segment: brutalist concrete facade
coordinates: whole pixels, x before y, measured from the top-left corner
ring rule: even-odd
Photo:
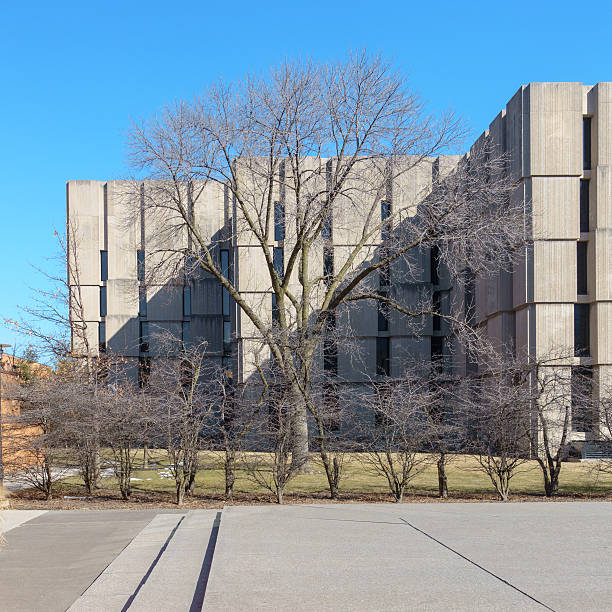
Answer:
[[[604,384],[612,379],[612,82],[586,86],[579,83],[533,83],[521,87],[491,124],[487,133],[511,159],[509,170],[517,185],[513,196],[525,205],[526,222],[532,226],[534,240],[513,272],[501,271],[496,277],[475,280],[474,324],[483,326],[503,350],[522,351],[538,358],[554,351],[576,355],[562,363],[561,368],[583,368]],[[187,283],[146,284],[139,270],[139,257],[144,258],[145,266],[156,266],[160,244],[150,242],[156,220],[143,213],[126,222],[122,192],[126,186],[120,182],[70,181],[67,185],[67,216],[75,232],[83,309],[88,326],[90,348],[100,345],[134,359],[134,370],[155,355],[154,332],[163,329],[186,339],[206,338],[212,356],[232,369],[238,382],[253,374],[253,355],[261,344],[249,318],[239,313],[214,279],[199,276]],[[377,305],[367,302],[351,313],[338,312],[338,329],[351,317],[352,338],[349,349],[338,351],[337,373],[347,386],[365,384],[377,373],[377,351],[387,342],[389,354],[388,374],[401,375],[406,358],[429,359],[447,333],[444,322],[436,330],[431,319],[417,330],[391,312],[386,330],[379,330]],[[199,195],[202,205],[194,207],[197,222],[216,238],[219,261],[227,259],[237,287],[252,306],[272,319],[272,296],[261,250],[244,237],[227,191],[218,186],[210,186]],[[433,172],[451,172],[459,157],[428,159],[391,188],[387,198],[418,203],[431,187]],[[448,307],[453,289],[443,271],[432,278],[431,253],[420,254],[422,276],[402,286],[400,272],[391,270],[391,290],[407,297],[417,284],[437,293],[443,313]],[[355,241],[358,219],[336,220],[332,234],[333,256],[338,262]],[[184,245],[189,238],[177,232],[165,235],[169,244]],[[455,355],[455,368],[466,369],[465,358]],[[580,441],[591,434],[576,429],[572,435]],[[323,252],[311,262],[323,271]],[[285,239],[274,241],[275,248],[286,251]],[[372,244],[369,254],[375,257],[381,242]],[[154,184],[142,184],[143,196]]]

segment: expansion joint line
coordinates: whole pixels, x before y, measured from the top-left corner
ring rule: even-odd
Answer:
[[[410,527],[438,544],[451,552],[485,572],[501,582],[525,596],[537,604],[552,612],[556,612],[553,608],[542,602],[491,571],[447,545],[409,522],[403,518],[399,517],[402,522]]]

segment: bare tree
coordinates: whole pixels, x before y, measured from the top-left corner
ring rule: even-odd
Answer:
[[[165,353],[157,358],[151,373],[150,382],[151,390],[159,399],[159,408],[156,420],[161,434],[165,437],[167,451],[170,461],[170,469],[175,479],[176,491],[176,504],[181,505],[186,494],[192,490],[197,472],[200,466],[199,455],[203,445],[203,434],[207,427],[207,422],[213,418],[213,412],[223,399],[223,378],[220,368],[207,352],[207,344],[203,342],[187,345],[173,338],[160,338],[158,345],[166,345]]]
[[[510,369],[492,371],[464,381],[461,396],[464,413],[469,423],[471,437],[466,447],[475,454],[480,470],[488,476],[501,500],[506,502],[509,497],[511,480],[516,474],[518,469],[530,459],[529,437],[526,433],[524,420],[530,406],[530,391],[516,382]]]
[[[385,478],[396,502],[402,502],[406,489],[411,481],[428,466],[432,458],[425,451],[428,432],[427,423],[427,409],[433,397],[427,379],[419,376],[412,377],[407,375],[399,379],[390,379],[373,384],[373,392],[368,403],[375,418],[374,427],[366,426],[363,436],[363,451],[358,458],[367,469]]]
[[[292,460],[302,469],[308,461],[307,405],[313,379],[311,373],[328,321],[341,306],[363,300],[381,300],[413,319],[432,310],[430,303],[399,300],[371,288],[370,280],[389,267],[403,261],[408,276],[418,279],[422,271],[413,254],[420,249],[439,248],[440,260],[456,277],[466,265],[475,271],[499,269],[499,256],[522,240],[522,207],[509,195],[514,185],[503,174],[505,162],[498,154],[494,143],[484,140],[450,173],[438,172],[426,191],[415,196],[401,191],[406,177],[422,168],[432,174],[432,157],[460,145],[465,128],[451,113],[435,118],[428,113],[403,76],[382,58],[356,53],[339,63],[285,62],[266,75],[212,86],[192,102],[177,103],[132,129],[129,142],[131,162],[138,175],[152,181],[133,184],[134,213],[150,215],[157,233],[156,264],[151,270],[165,277],[182,274],[185,260],[218,280],[265,343],[291,391]],[[247,299],[235,277],[218,262],[217,250],[233,235],[236,243],[251,245],[258,259],[259,288],[274,294],[275,320],[271,325],[267,312]],[[201,221],[208,194],[217,199],[226,196],[233,207],[231,231],[217,232]],[[333,271],[322,269],[315,259],[342,234],[349,247],[334,253]],[[381,201],[391,204],[381,218]]]

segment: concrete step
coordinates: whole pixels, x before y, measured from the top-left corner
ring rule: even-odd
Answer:
[[[103,610],[110,612],[119,612],[124,609],[134,595],[156,561],[163,553],[164,548],[177,530],[186,516],[185,512],[174,514],[158,514],[151,521],[114,560],[73,605],[69,608],[69,612],[99,612]]]
[[[195,610],[201,610],[209,571],[220,521],[221,513],[214,510],[195,510],[187,513],[158,561],[151,570],[146,580],[136,594],[129,608],[130,612],[177,612]]]

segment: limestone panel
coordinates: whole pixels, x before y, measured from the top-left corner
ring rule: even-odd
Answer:
[[[595,300],[612,300],[612,229],[599,229],[591,233],[592,238],[589,243],[588,255],[589,259],[589,290],[592,294],[594,284],[595,288]]]
[[[223,340],[222,336],[223,332],[222,316],[192,316],[190,323],[190,328],[192,339],[203,340],[207,342],[207,352],[216,353],[221,353],[223,348]]]
[[[106,185],[107,211],[107,238],[109,269],[109,279],[126,279],[137,280],[136,252],[140,247],[140,219],[138,199],[134,205],[134,199],[138,197],[139,185],[116,181],[109,181]]]
[[[201,279],[191,285],[191,307],[192,315],[218,315],[222,314],[222,295],[220,283],[215,279]]]
[[[594,119],[593,132],[593,149],[594,157],[593,161],[598,165],[608,166],[612,165],[612,82],[600,82],[594,88],[597,93],[596,113]]]
[[[595,208],[591,212],[590,218],[597,228],[604,229],[612,229],[612,165],[606,166],[598,165],[594,174],[594,179],[591,180],[591,190],[595,189],[590,198],[591,206]]]
[[[507,104],[506,111],[506,143],[507,149],[510,159],[510,173],[515,180],[519,180],[524,174],[524,149],[528,147],[528,141],[525,141],[523,135],[523,123],[526,122],[528,127],[529,118],[528,108],[524,108],[523,102],[524,86],[522,86],[514,95]]]
[[[529,102],[529,130],[530,134],[529,151],[529,163],[526,175],[569,175],[580,176],[582,172],[582,88],[580,83],[532,83],[527,86],[526,92]]]
[[[221,185],[214,183],[203,184],[197,183],[194,186],[193,198],[194,196],[193,211],[196,226],[201,237],[205,244],[212,246],[225,238],[225,234],[223,230],[225,226],[225,211],[230,211],[229,202],[230,196],[226,189]]]
[[[576,282],[576,241],[536,241],[534,245],[534,301],[539,302],[575,302],[577,289]]]
[[[404,211],[402,217],[415,215],[419,204],[431,189],[432,178],[433,158],[426,158],[417,162],[417,158],[413,156],[408,156],[398,161],[394,169],[396,176],[393,185],[393,207],[395,211]],[[443,171],[446,171],[446,164],[442,160]],[[447,164],[452,167],[452,161]]]
[[[376,370],[376,338],[363,338],[352,342],[350,351],[343,350],[345,347],[340,347],[338,353],[338,374],[341,380],[352,382],[364,381],[369,377],[375,376]]]
[[[591,305],[591,350],[595,363],[602,364],[612,365],[612,302],[600,302]]]
[[[516,331],[516,316],[514,312],[502,312],[491,317],[487,321],[487,336],[499,353],[512,354],[514,350]]]
[[[139,352],[139,332],[138,319],[133,317],[118,315],[106,316],[106,326],[107,346],[109,351],[115,354],[129,356],[138,356]]]
[[[378,316],[377,303],[373,300],[362,300],[354,302],[350,302],[340,307],[337,312],[337,325],[340,330],[346,330],[348,334],[354,334],[360,336],[377,334],[378,325],[377,327]]]
[[[252,293],[242,292],[241,296],[245,303],[263,323],[266,327],[270,326],[272,322],[272,293]],[[246,313],[239,310],[240,324],[240,336],[245,338],[261,336],[259,332]],[[291,315],[291,311],[287,312]]]
[[[535,306],[536,312],[536,323],[537,337],[536,356],[541,359],[556,355],[573,355],[574,337],[573,315],[574,309],[574,304],[538,304]],[[518,331],[518,318],[517,320],[517,333]]]
[[[255,246],[253,247],[238,247],[237,267],[236,272],[238,276],[238,286],[241,291],[251,292],[254,291],[271,291],[271,282],[270,275],[264,253],[260,247]]]
[[[516,311],[515,315],[516,327],[516,354],[522,357],[530,355],[534,355],[535,349],[535,345],[536,331],[535,327],[536,323],[535,309],[535,305],[529,305]]]
[[[535,177],[526,180],[526,199],[531,202],[533,234],[535,239],[579,239],[580,181],[578,177]]]
[[[80,290],[75,289],[74,293],[75,299],[73,303],[73,314],[74,320],[78,321],[82,320],[89,321],[95,321],[99,320],[100,314],[99,306],[100,306],[100,286],[87,286],[81,285]]]
[[[413,335],[425,333],[431,333],[431,317],[427,316],[412,316],[391,308],[389,315],[389,332],[393,335]],[[423,286],[408,284],[397,285],[392,283],[390,292],[391,298],[408,310],[417,313],[422,311],[424,306],[428,308],[430,303],[431,294],[430,290],[426,292]],[[376,330],[377,326],[370,329]]]
[[[393,337],[390,339],[391,373],[391,377],[399,377],[409,373],[413,372],[415,367],[419,367],[421,364],[429,362],[431,354],[429,337]]]
[[[70,248],[71,254],[70,261],[71,269],[70,282],[75,283],[93,285],[101,282],[100,266],[100,250],[104,250],[104,243],[100,239],[100,235],[103,231],[104,224],[102,219],[96,216],[84,216],[77,213],[71,215],[70,224],[70,234],[69,239],[75,246]]]
[[[163,286],[148,286],[146,290],[147,292],[147,318],[151,320],[183,320],[183,285],[165,285]]]
[[[107,283],[107,311],[108,315],[138,316],[138,283],[134,280],[109,280]]]

